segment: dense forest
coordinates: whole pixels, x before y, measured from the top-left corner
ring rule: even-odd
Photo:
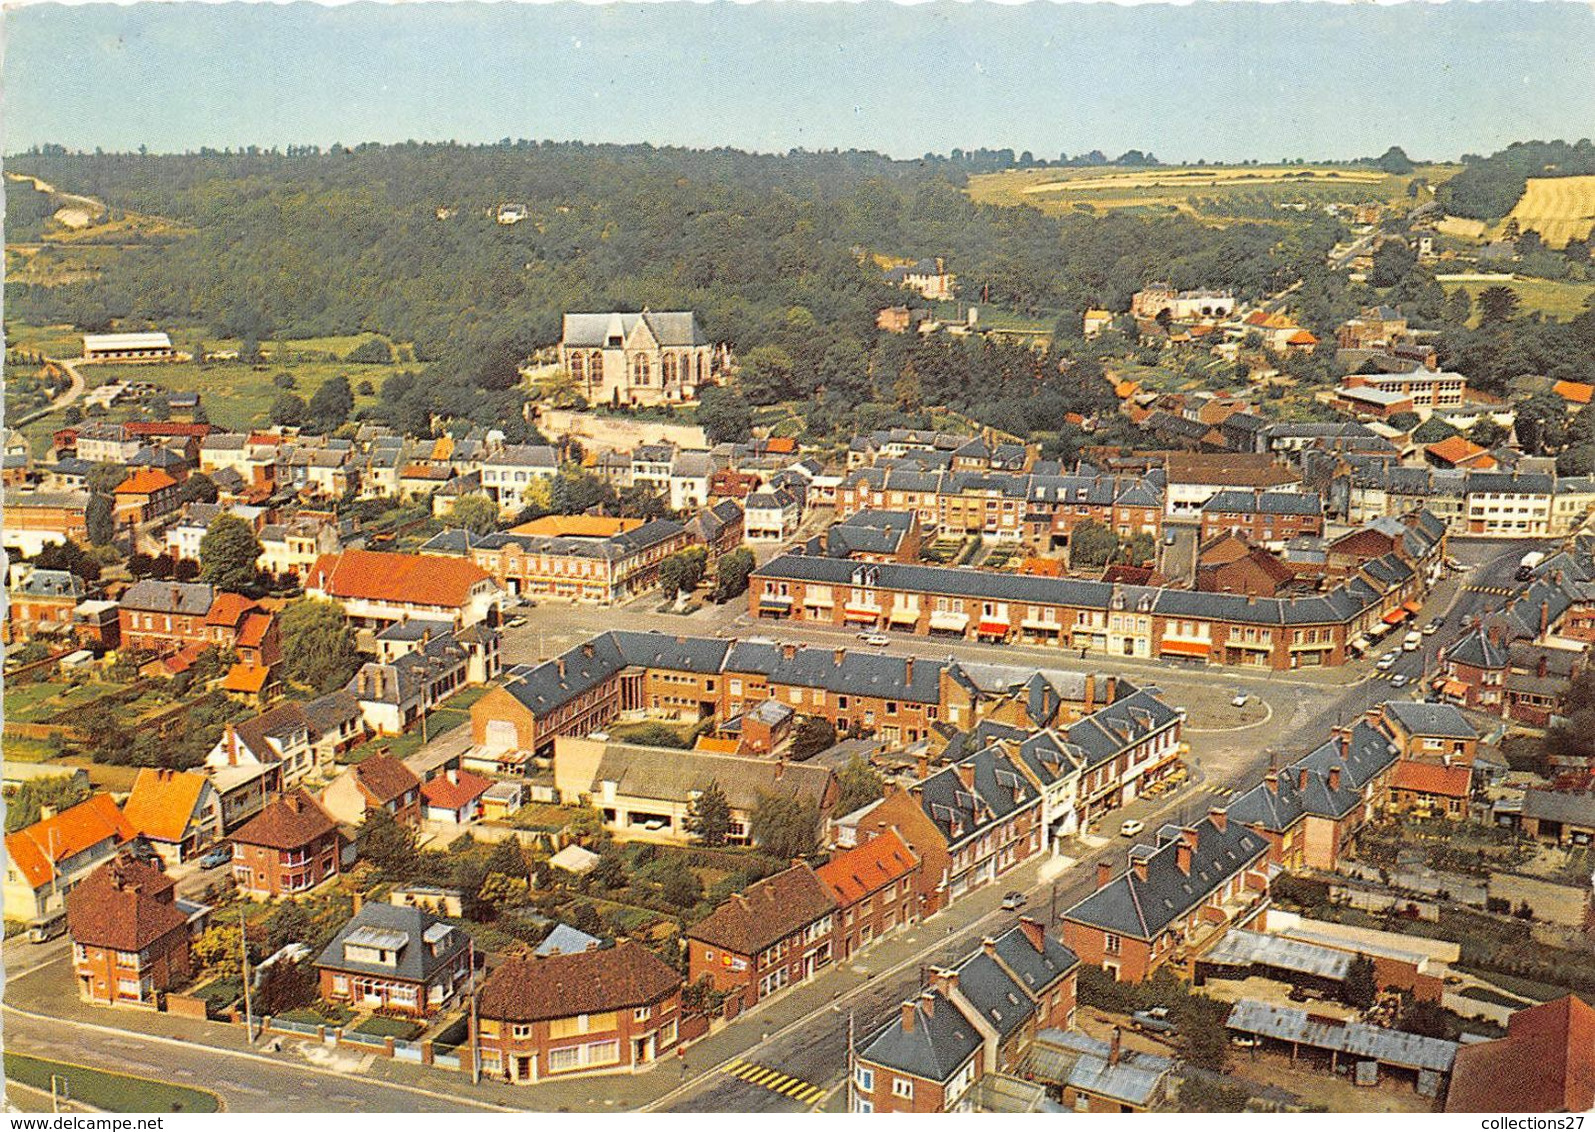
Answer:
[[[1224,286],[1250,298],[1279,290],[1314,269],[1341,229],[1326,218],[1282,229],[1248,222],[1213,229],[1181,215],[1046,216],[1036,210],[975,204],[963,191],[966,172],[948,161],[896,161],[864,152],[772,154],[508,141],[492,147],[430,144],[172,156],[46,152],[15,158],[12,165],[68,191],[95,195],[114,211],[168,218],[198,234],[129,250],[111,260],[97,280],[52,287],[7,284],[7,316],[34,322],[189,324],[220,337],[255,339],[378,332],[413,343],[428,372],[410,388],[412,419],[431,409],[480,415],[503,408],[467,404],[515,382],[514,363],[532,349],[557,341],[563,311],[694,308],[709,334],[746,358],[762,348],[773,395],[911,403],[898,365],[882,366],[874,313],[903,295],[884,286],[875,257],[945,256],[966,298],[1073,327],[1089,305],[1124,309],[1132,292],[1154,278],[1182,287]],[[1016,386],[973,365],[942,366],[931,356],[920,379],[940,403],[973,405]],[[494,216],[504,202],[525,205],[527,221],[500,226]],[[998,362],[999,374],[1035,369],[1016,357]],[[948,357],[999,347],[937,346]],[[1029,382],[1059,380],[1056,367]]]
[[[1572,144],[1559,140],[1549,142],[1533,141],[1515,143],[1487,158],[1470,155],[1463,157],[1464,168],[1441,188],[1441,200],[1449,214],[1483,220],[1497,220],[1510,212],[1524,192],[1526,181],[1532,177],[1586,175],[1595,174],[1595,144],[1586,138]]]

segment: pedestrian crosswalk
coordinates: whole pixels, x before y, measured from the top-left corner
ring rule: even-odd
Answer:
[[[1500,586],[1471,585],[1464,587],[1465,592],[1498,596],[1510,596],[1517,591],[1510,587]]]
[[[827,1094],[825,1090],[804,1080],[783,1074],[773,1069],[754,1063],[745,1062],[739,1058],[733,1061],[726,1069],[730,1075],[790,1098],[804,1105],[813,1105]]]
[[[1227,786],[1217,786],[1210,789],[1208,792],[1216,797],[1225,798],[1230,797],[1236,792],[1234,788]]]

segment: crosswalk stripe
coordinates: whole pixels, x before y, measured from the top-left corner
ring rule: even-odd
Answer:
[[[765,1087],[773,1091],[778,1092],[795,1079],[784,1074],[777,1072],[773,1078],[765,1082]]]
[[[763,1067],[753,1064],[744,1064],[732,1072],[734,1075],[744,1080],[748,1080],[757,1075],[761,1072]]]
[[[740,1058],[736,1058],[728,1064],[727,1071],[734,1074],[747,1064]]]
[[[801,1091],[805,1090],[810,1087],[807,1082],[794,1079],[775,1090],[783,1095],[794,1096]]]
[[[797,1099],[802,1103],[810,1105],[815,1103],[825,1096],[825,1091],[817,1087],[811,1086],[803,1093],[798,1095]]]
[[[757,1072],[748,1075],[745,1079],[751,1083],[763,1086],[768,1081],[774,1078],[776,1071],[772,1069],[764,1068],[760,1068]]]
[[[812,1105],[825,1096],[826,1091],[810,1082],[780,1072],[772,1068],[754,1063],[745,1062],[739,1058],[727,1065],[725,1072],[746,1082],[769,1090],[807,1105]]]

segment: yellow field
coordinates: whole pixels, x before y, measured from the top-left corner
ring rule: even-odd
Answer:
[[[1523,313],[1539,312],[1556,321],[1566,321],[1581,313],[1595,294],[1595,284],[1519,277],[1504,284],[1489,282],[1464,282],[1456,285],[1467,291],[1476,302],[1482,292],[1492,286],[1505,285],[1514,290],[1518,295]],[[1477,325],[1480,314],[1476,309],[1470,324]],[[1443,284],[1449,292],[1454,285]]]
[[[1441,234],[1471,240],[1479,240],[1485,236],[1488,226],[1484,221],[1462,217],[1446,216],[1435,226]]]
[[[1455,174],[1456,166],[1423,166],[1405,177],[1363,167],[1297,165],[1273,166],[1176,166],[1133,168],[1032,169],[971,176],[968,193],[977,201],[1002,205],[1031,205],[1056,214],[1084,207],[1095,209],[1145,208],[1177,211],[1216,219],[1279,218],[1272,210],[1256,211],[1259,197],[1281,208],[1309,211],[1325,204],[1402,201],[1413,177],[1422,177],[1433,186]]]
[[[1516,220],[1521,230],[1538,232],[1546,244],[1554,248],[1564,247],[1571,238],[1588,236],[1595,225],[1595,174],[1549,178],[1532,178],[1527,181],[1525,192],[1506,219]]]

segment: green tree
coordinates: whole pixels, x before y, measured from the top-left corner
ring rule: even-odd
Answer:
[[[750,576],[756,565],[754,553],[743,546],[738,548],[721,556],[716,565],[716,583],[714,593],[715,600],[722,602],[746,593]]]
[[[88,786],[68,777],[25,781],[7,801],[5,812],[5,829],[8,834],[41,820],[42,806],[51,806],[60,811],[85,800],[91,792]]]
[[[686,823],[686,831],[702,844],[713,847],[724,845],[731,827],[731,810],[725,794],[718,782],[712,781],[690,802]]]
[[[197,471],[190,474],[179,488],[179,500],[184,503],[215,503],[219,497],[219,491],[216,484],[208,475]]]
[[[393,349],[387,342],[375,335],[365,339],[345,355],[344,361],[357,364],[390,364],[393,360]]]
[[[305,401],[295,393],[284,393],[275,399],[269,409],[270,424],[291,427],[299,427],[306,423],[307,409]]]
[[[1444,322],[1453,326],[1465,326],[1472,317],[1473,309],[1473,299],[1466,290],[1459,287],[1448,293],[1442,307],[1441,317]]]
[[[811,758],[834,745],[837,740],[837,730],[831,722],[820,716],[806,716],[798,721],[792,736],[791,755],[794,761],[803,761]]]
[[[306,420],[314,428],[323,433],[332,433],[347,421],[354,406],[353,394],[347,379],[340,374],[325,380],[312,396],[306,408]]]
[[[1387,173],[1398,175],[1407,175],[1414,171],[1415,165],[1400,146],[1391,146],[1378,158],[1373,161],[1375,167]]]
[[[704,887],[700,878],[684,862],[678,863],[667,872],[661,882],[661,896],[669,903],[679,909],[690,909],[703,899]]]
[[[1106,566],[1118,549],[1118,539],[1111,529],[1099,522],[1090,520],[1074,525],[1069,538],[1069,562],[1072,567],[1089,569]]]
[[[1409,432],[1417,428],[1421,423],[1421,419],[1416,412],[1407,411],[1394,413],[1386,419],[1386,423],[1391,427],[1404,432]]]
[[[711,386],[701,390],[696,417],[710,444],[745,441],[751,436],[752,412],[746,400],[737,393],[719,386]]]
[[[128,478],[129,470],[124,465],[108,462],[98,462],[91,467],[85,477],[85,487],[92,494],[111,495],[118,486]]]
[[[850,813],[882,797],[884,792],[884,778],[861,754],[855,753],[836,775],[839,793],[835,812],[843,814]]]
[[[750,832],[755,843],[766,852],[777,857],[787,859],[802,857],[813,853],[818,845],[820,816],[817,808],[790,795],[761,794],[752,815]]]
[[[1505,441],[1509,435],[1507,429],[1488,417],[1481,417],[1468,432],[1467,438],[1474,443],[1491,450]]]
[[[752,348],[742,361],[736,386],[751,405],[769,405],[789,398],[793,393],[793,360],[788,351],[778,346],[765,345]]]
[[[496,531],[499,525],[499,506],[485,495],[467,495],[458,499],[450,510],[448,522],[453,525],[483,536]]]
[[[193,957],[203,971],[212,976],[219,978],[238,977],[242,968],[242,931],[237,924],[229,922],[212,923],[192,944]]]
[[[704,576],[707,558],[707,549],[701,546],[694,546],[674,553],[661,562],[659,571],[660,585],[666,596],[672,597],[678,593],[689,593],[696,588]]]
[[[391,879],[404,879],[415,860],[417,848],[417,836],[415,830],[398,820],[384,808],[369,811],[356,832],[356,847],[359,858],[375,864],[385,877]]]
[[[1520,304],[1518,293],[1511,287],[1495,285],[1485,289],[1478,297],[1478,305],[1482,325],[1498,325],[1510,321],[1516,313]]]
[[[1366,1009],[1372,1006],[1377,997],[1378,987],[1374,963],[1369,957],[1358,955],[1349,966],[1346,978],[1342,986],[1342,994],[1346,1004],[1359,1009]]]
[[[255,584],[258,573],[256,564],[262,552],[262,546],[250,524],[238,516],[224,513],[212,521],[199,546],[201,568],[199,577],[203,581],[227,592],[243,593]]]
[[[116,523],[112,498],[107,494],[95,493],[90,496],[85,512],[86,532],[90,542],[97,547],[108,547],[114,542],[116,533]]]
[[[1124,557],[1131,564],[1137,566],[1144,566],[1152,562],[1156,554],[1156,540],[1151,534],[1143,531],[1134,535],[1124,546]]]
[[[363,659],[357,648],[355,635],[337,604],[322,599],[302,598],[288,605],[280,616],[279,625],[286,677],[291,681],[309,688],[317,695],[334,691],[345,686],[358,670]]]

